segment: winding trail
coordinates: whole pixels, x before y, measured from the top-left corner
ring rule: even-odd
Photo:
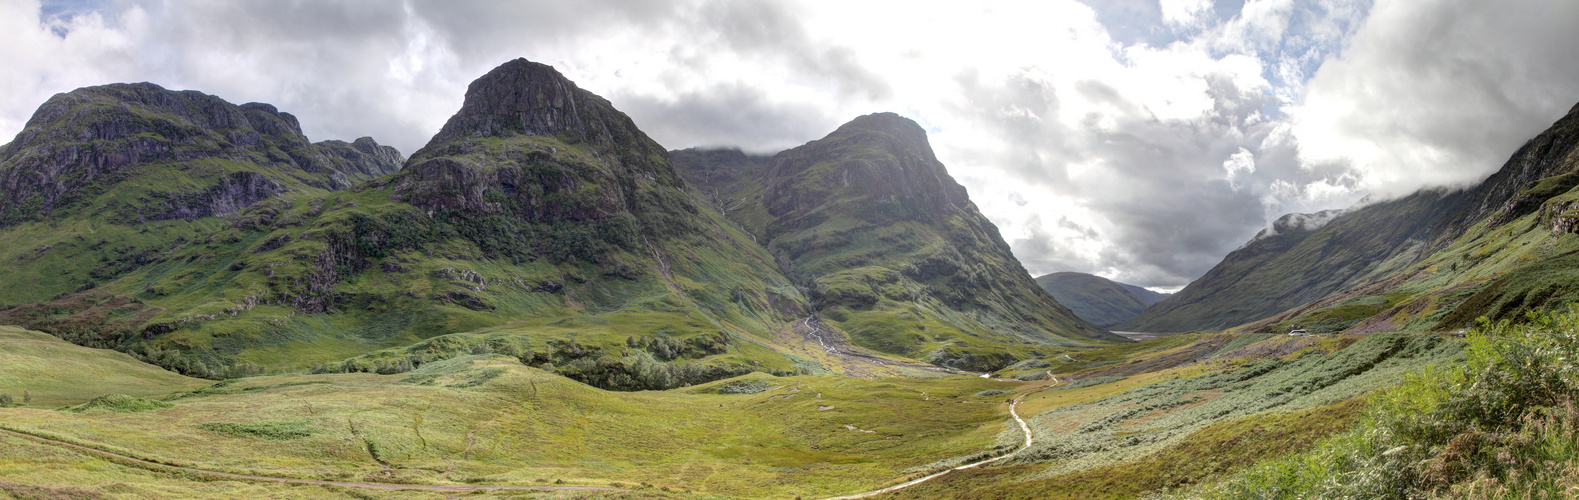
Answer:
[[[893,492],[914,486],[948,474],[955,471],[969,469],[1008,459],[1029,448],[1034,442],[1033,435],[1028,425],[1017,412],[1017,408],[1024,399],[1031,394],[1049,389],[1057,386],[1059,381],[1055,376],[1053,384],[1026,392],[1018,396],[1010,404],[1010,414],[1020,427],[1025,437],[1024,443],[1017,449],[1012,452],[995,457],[951,468],[920,478],[896,485],[876,490],[842,496],[830,497],[824,500],[849,500],[860,499]]]
[[[9,435],[110,458],[117,461],[130,462],[138,466],[177,471],[221,478],[289,484],[302,484],[393,491],[464,492],[487,491],[630,491],[625,489],[605,487],[579,486],[526,486],[504,485],[426,485],[334,481],[293,478],[234,473],[167,464],[64,441],[23,431],[0,427],[0,434]]]

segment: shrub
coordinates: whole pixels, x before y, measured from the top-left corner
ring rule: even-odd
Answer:
[[[251,424],[224,422],[212,422],[200,424],[198,428],[237,437],[246,437],[273,440],[292,440],[310,437],[315,431],[304,421],[256,423]]]
[[[1101,376],[1077,380],[1073,382],[1056,387],[1055,389],[1060,390],[1076,389],[1098,385],[1123,380],[1127,378],[1123,376]]]
[[[989,390],[985,390],[975,393],[975,397],[989,397],[1010,394],[1012,393],[1012,391],[999,389],[991,389]]]
[[[1568,313],[1531,315],[1528,324],[1482,321],[1469,338],[1468,360],[1461,365],[1425,370],[1407,377],[1401,385],[1374,394],[1368,413],[1356,428],[1307,453],[1265,463],[1206,492],[1209,496],[1228,498],[1416,498],[1450,496],[1565,498],[1579,485],[1579,412],[1574,409],[1579,386],[1579,308],[1571,308]]]
[[[765,380],[736,380],[720,385],[717,389],[717,393],[729,395],[739,395],[760,393],[770,389],[774,385]]]
[[[71,409],[72,412],[79,413],[95,410],[116,413],[132,413],[172,407],[170,403],[118,394],[108,394],[97,397],[86,403]]]
[[[10,394],[6,393],[0,393],[0,407],[8,407],[13,406],[14,402],[13,398]]]

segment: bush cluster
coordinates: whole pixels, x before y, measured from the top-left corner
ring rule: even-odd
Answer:
[[[663,361],[670,361],[681,357],[695,359],[727,352],[730,340],[726,334],[720,332],[713,335],[704,335],[683,339],[679,339],[667,337],[628,337],[626,341],[627,347],[644,350]]]
[[[700,384],[762,370],[750,366],[670,362],[682,358],[698,358],[725,352],[729,341],[727,334],[719,333],[714,335],[693,337],[685,340],[666,338],[630,337],[626,343],[631,349],[621,353],[608,352],[601,347],[581,344],[572,339],[550,339],[546,350],[527,349],[510,338],[471,339],[461,336],[437,337],[409,347],[398,357],[376,354],[330,363],[315,364],[311,369],[312,373],[341,373],[360,372],[386,374],[406,373],[426,364],[466,355],[497,354],[515,357],[526,365],[539,367],[592,386],[610,390],[661,390]],[[791,375],[799,373],[774,371],[774,375]]]
[[[1375,394],[1365,419],[1349,433],[1336,437],[1310,452],[1265,463],[1204,493],[1208,496],[1226,498],[1420,498],[1431,497],[1568,498],[1579,486],[1579,413],[1575,401],[1579,387],[1579,307],[1562,314],[1532,314],[1526,324],[1483,321],[1470,336],[1467,363],[1435,368],[1411,375],[1401,385]]]

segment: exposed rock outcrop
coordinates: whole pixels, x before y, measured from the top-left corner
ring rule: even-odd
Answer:
[[[53,96],[37,110],[22,132],[0,152],[0,226],[52,217],[57,211],[88,202],[136,176],[143,165],[188,164],[204,159],[225,162],[200,169],[183,168],[191,182],[209,186],[194,189],[185,181],[161,188],[160,182],[149,182],[137,196],[174,202],[169,212],[147,213],[154,207],[137,207],[144,220],[196,217],[227,213],[283,191],[286,178],[320,189],[335,190],[397,171],[403,162],[399,152],[365,138],[352,145],[339,141],[308,143],[296,118],[267,104],[251,103],[238,106],[197,91],[170,91],[149,82],[88,87]],[[250,171],[255,177],[232,175],[237,168]]]
[[[470,84],[464,104],[431,141],[414,155],[394,182],[395,198],[431,211],[508,215],[524,223],[551,225],[559,221],[598,221],[597,238],[616,247],[629,248],[642,237],[666,238],[685,234],[697,209],[684,192],[685,183],[668,163],[665,150],[639,130],[629,117],[613,108],[607,100],[581,89],[550,66],[519,59],[501,65]]]
[[[924,130],[914,122],[893,113],[877,113],[859,117],[844,125],[822,140],[783,152],[774,158],[764,199],[769,213],[777,217],[813,211],[823,206],[836,193],[856,193],[873,203],[896,203],[921,209],[918,215],[941,214],[963,207],[970,202],[966,190],[950,177],[931,149]],[[831,158],[838,160],[831,164],[824,163]]]

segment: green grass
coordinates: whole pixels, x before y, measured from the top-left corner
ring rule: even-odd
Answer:
[[[467,482],[534,484],[540,479],[597,485],[644,483],[732,497],[826,496],[877,487],[911,469],[948,457],[973,455],[993,446],[1009,425],[1000,400],[980,401],[975,392],[1016,385],[970,377],[930,380],[892,379],[871,381],[832,376],[769,378],[759,375],[672,391],[610,393],[521,365],[510,358],[482,356],[440,364],[406,375],[343,374],[252,377],[170,400],[172,407],[132,414],[89,413],[75,414],[23,409],[1,410],[7,425],[169,462],[231,471],[318,478],[436,483]],[[721,388],[741,382],[772,381],[774,388],[751,394],[721,394]],[[850,431],[845,424],[874,432]]]
[[[1260,463],[1310,448],[1325,438],[1347,432],[1360,415],[1367,393],[1393,385],[1407,371],[1460,360],[1461,345],[1438,337],[1396,334],[1366,337],[1291,338],[1271,335],[1225,337],[1206,335],[1176,336],[1112,348],[1130,352],[1130,359],[1071,373],[1075,380],[1026,396],[1020,408],[1036,436],[1036,444],[1004,465],[958,473],[897,494],[895,498],[1126,498],[1143,497],[1217,481]],[[1126,377],[1103,375],[1129,366],[1147,369]],[[1195,361],[1179,358],[1189,353]]]
[[[206,386],[213,382],[181,376],[140,362],[126,354],[109,350],[88,348],[68,343],[50,335],[9,326],[0,326],[0,392],[13,394],[19,402],[23,391],[28,391],[36,407],[52,407],[81,403],[106,394],[118,394],[143,397],[154,396]]]
[[[774,260],[742,231],[726,229],[715,239],[681,235],[661,242],[668,274],[662,274],[650,250],[606,256],[626,267],[611,271],[605,263],[499,259],[464,237],[416,235],[420,243],[384,242],[390,246],[331,271],[330,290],[303,296],[306,282],[325,279],[309,258],[368,238],[362,220],[398,221],[412,216],[412,206],[391,202],[392,190],[373,186],[366,190],[258,204],[237,218],[263,220],[262,225],[232,224],[207,237],[179,239],[153,262],[142,264],[98,289],[0,313],[0,318],[55,331],[79,343],[120,348],[145,360],[191,375],[220,378],[238,372],[238,365],[250,364],[276,370],[302,369],[378,351],[412,345],[442,335],[499,327],[512,328],[540,346],[554,335],[588,334],[577,342],[617,351],[628,337],[661,335],[682,340],[721,333],[742,345],[727,359],[709,361],[712,367],[753,361],[780,370],[794,364],[763,342],[799,314],[800,291],[775,273],[759,273]],[[543,318],[568,321],[523,332],[518,318]],[[319,314],[304,314],[322,297],[333,297],[333,305]],[[58,244],[43,255],[84,260]],[[703,218],[724,219],[704,210]],[[428,233],[443,229],[429,222]]]
[[[124,464],[98,456],[10,435],[0,435],[0,492],[0,496],[29,499],[161,498],[276,498],[299,499],[334,498],[376,498],[380,499],[433,498],[433,495],[399,492],[356,491],[333,487],[309,485],[287,485],[250,481],[198,479]]]
[[[1503,498],[1559,498],[1568,496],[1579,483],[1579,443],[1574,433],[1579,417],[1573,402],[1579,392],[1572,361],[1579,352],[1579,308],[1564,313],[1540,315],[1528,324],[1484,323],[1471,334],[1468,360],[1413,374],[1400,385],[1373,395],[1370,410],[1352,431],[1333,437],[1309,452],[1263,462],[1247,472],[1198,492],[1210,498],[1403,498],[1434,497]]]
[[[1212,424],[1197,431],[1175,445],[1134,460],[1046,478],[1039,478],[1037,467],[1028,465],[968,470],[885,498],[915,498],[1074,499],[1117,499],[1140,498],[1208,482],[1245,469],[1260,461],[1307,449],[1325,437],[1347,431],[1362,411],[1364,399],[1357,399],[1294,412],[1269,412]]]

